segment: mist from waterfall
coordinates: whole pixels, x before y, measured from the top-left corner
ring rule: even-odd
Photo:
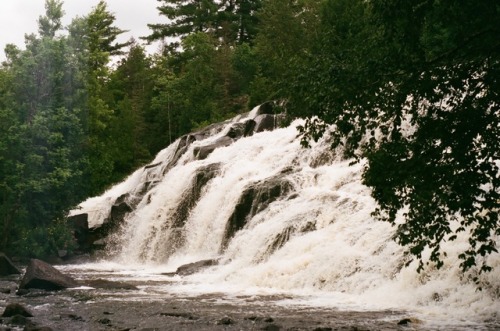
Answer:
[[[90,199],[80,205],[89,214],[89,226],[102,223],[116,198],[128,192],[135,205],[134,210],[128,214],[117,233],[109,239],[110,256],[105,263],[137,270],[174,270],[180,265],[206,259],[216,259],[218,264],[193,275],[183,277],[188,283],[180,282],[176,290],[201,293],[211,291],[242,293],[290,293],[301,297],[300,303],[343,309],[406,309],[428,320],[453,320],[471,323],[500,319],[500,255],[492,254],[488,261],[495,269],[490,273],[481,275],[484,290],[480,291],[470,279],[475,275],[461,274],[457,254],[468,245],[466,237],[442,245],[449,255],[440,271],[430,265],[424,272],[416,273],[416,262],[405,267],[408,258],[393,240],[394,230],[389,224],[377,221],[370,215],[376,206],[369,189],[360,182],[364,163],[345,160],[323,140],[306,149],[301,147],[296,128],[300,120],[284,128],[256,133],[215,149],[205,158],[195,158],[200,148],[225,138],[232,125],[256,117],[255,112],[235,118],[201,139],[184,146],[180,139],[161,152],[149,166],[139,169],[123,182],[101,196]],[[253,194],[253,201],[245,201],[246,191]],[[243,213],[235,224],[231,225],[238,213]]]

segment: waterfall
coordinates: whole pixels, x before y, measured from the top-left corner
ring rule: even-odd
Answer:
[[[430,316],[470,321],[498,320],[500,309],[500,256],[494,253],[488,258],[495,271],[481,275],[484,289],[479,292],[470,275],[461,273],[457,254],[467,246],[467,237],[442,245],[448,254],[441,269],[431,267],[417,274],[415,262],[405,267],[407,260],[402,249],[392,239],[395,230],[389,224],[377,221],[370,215],[376,206],[369,189],[361,183],[361,174],[365,163],[341,159],[339,151],[331,150],[326,138],[307,149],[301,147],[296,128],[300,121],[293,122],[288,127],[265,130],[266,125],[276,126],[277,115],[261,114],[257,108],[248,114],[181,138],[160,153],[151,164],[138,170],[123,182],[102,195],[83,202],[72,215],[87,213],[89,228],[98,227],[106,222],[119,200],[130,207],[120,218],[120,223],[107,239],[111,259],[123,264],[164,265],[174,269],[183,264],[209,259],[217,260],[217,264],[187,278],[204,289],[208,286],[239,291],[260,288],[311,295],[319,305],[361,309],[409,309]]]

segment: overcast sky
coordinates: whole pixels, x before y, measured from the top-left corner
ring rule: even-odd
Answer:
[[[24,34],[36,33],[38,29],[37,24],[38,17],[44,14],[45,10],[44,5],[46,0],[0,0],[0,61],[5,59],[4,49],[6,44],[11,43],[17,45],[24,50]],[[128,40],[132,36],[137,39],[142,36],[148,35],[150,31],[146,24],[164,22],[165,18],[159,16],[159,12],[156,8],[159,3],[157,0],[107,0],[108,10],[115,14],[116,19],[115,25],[124,30],[129,30],[128,35],[123,35],[122,39]],[[63,25],[68,25],[74,17],[87,15],[100,0],[64,0],[63,9],[65,12],[63,19]],[[156,46],[150,46],[148,50],[154,53]]]

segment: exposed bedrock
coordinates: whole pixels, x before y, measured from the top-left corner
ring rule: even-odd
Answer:
[[[93,241],[95,240],[90,232],[88,220],[88,213],[83,213],[69,216],[67,221],[73,232],[73,235],[76,241],[79,250],[84,251],[88,251],[91,249]]]
[[[243,228],[250,219],[258,213],[265,209],[273,202],[286,195],[293,190],[293,185],[286,177],[289,172],[285,171],[277,175],[251,184],[246,187],[242,193],[238,201],[232,214],[229,218],[227,222],[224,238],[222,244],[221,250],[227,247],[227,245],[236,232]]]
[[[2,317],[12,317],[18,315],[26,317],[33,317],[33,314],[24,306],[18,303],[11,303],[6,306],[4,311],[1,316]]]
[[[117,198],[110,210],[110,214],[102,223],[92,227],[89,226],[88,219],[88,214],[84,213],[75,215],[68,217],[68,221],[73,230],[74,236],[77,242],[80,251],[85,252],[103,248],[103,241],[102,239],[115,232],[126,216],[132,211],[134,206],[128,201],[129,193],[126,193]]]
[[[279,127],[283,122],[285,118],[285,114],[276,114],[272,111],[276,109],[272,107],[274,103],[266,103],[261,106],[255,118],[244,121],[233,123],[225,135],[221,137],[214,142],[201,146],[195,148],[193,152],[195,159],[201,160],[206,158],[217,148],[228,146],[240,138],[250,136],[256,133],[266,131],[271,131]],[[205,139],[207,130],[205,130],[189,135],[194,136],[197,140],[201,140]]]
[[[221,165],[220,163],[214,163],[197,169],[188,187],[182,195],[182,198],[176,208],[172,218],[173,222],[172,227],[181,227],[185,224],[190,212],[200,198],[204,187],[208,184],[208,182],[216,176],[219,172]]]
[[[117,231],[123,221],[151,191],[162,179],[165,174],[178,164],[187,151],[192,151],[192,155],[185,161],[206,159],[215,149],[230,145],[239,139],[267,130],[273,130],[280,126],[285,115],[279,113],[282,109],[273,102],[269,102],[260,106],[254,114],[255,118],[248,118],[248,114],[240,115],[237,122],[226,121],[208,126],[201,130],[180,137],[172,157],[168,161],[151,163],[143,167],[142,182],[128,192],[123,194],[117,198],[110,209],[109,213],[100,224],[95,225],[89,224],[89,215],[85,212],[68,216],[68,221],[74,232],[80,252],[89,252],[103,248],[107,237]],[[242,227],[246,221],[242,215],[250,215],[259,211],[260,205],[264,206],[289,190],[289,183],[282,183],[274,187],[271,183],[256,183],[250,187],[242,194],[242,199],[230,221],[227,231],[229,237]],[[203,187],[213,178],[217,175],[220,165],[215,163],[199,169],[175,210],[171,222],[167,225],[173,229],[181,229],[193,208],[200,198]],[[223,131],[225,132],[215,140],[207,139]],[[195,142],[199,145],[191,150],[191,145]],[[209,142],[203,143],[204,140],[212,140]],[[183,242],[181,238],[175,242]]]
[[[189,184],[183,193],[180,201],[175,207],[173,212],[167,223],[166,222],[163,229],[170,228],[169,240],[165,241],[163,249],[163,255],[169,255],[173,253],[184,244],[185,236],[184,226],[189,217],[191,211],[197,204],[201,197],[203,190],[209,182],[219,174],[221,163],[214,163],[198,168],[194,174]]]
[[[300,235],[309,232],[313,231],[317,228],[314,221],[310,221],[305,224],[301,223],[288,226],[282,231],[274,236],[274,237],[264,253],[255,260],[262,260],[266,259],[282,247],[294,236]]]
[[[206,159],[214,150],[221,147],[225,147],[231,145],[234,141],[232,138],[225,136],[218,139],[214,142],[203,146],[195,147],[193,150],[193,152],[195,159],[200,160]]]
[[[195,159],[202,160],[208,157],[215,149],[231,145],[235,141],[239,139],[253,134],[256,124],[254,120],[250,119],[243,122],[237,122],[232,124],[225,135],[219,138],[215,141],[208,144],[204,145],[194,148],[193,152]],[[195,132],[194,136],[198,136]]]

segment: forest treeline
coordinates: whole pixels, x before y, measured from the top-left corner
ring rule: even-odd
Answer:
[[[395,239],[424,264],[430,262],[440,267],[444,253],[440,245],[466,231],[470,244],[460,256],[464,270],[477,266],[478,272],[489,271],[487,256],[497,252],[497,239],[500,234],[499,116],[500,6],[495,0],[182,0],[158,0],[158,14],[169,20],[166,24],[150,23],[151,35],[139,36],[148,41],[163,41],[157,54],[147,54],[138,41],[116,42],[123,31],[115,23],[115,17],[102,0],[86,15],[74,18],[67,27],[60,24],[64,13],[62,0],[46,0],[46,12],[38,19],[38,33],[26,35],[25,48],[9,45],[5,47],[6,60],[0,68],[0,219],[2,230],[0,249],[19,256],[44,256],[62,248],[71,248],[71,237],[63,220],[67,212],[79,202],[102,191],[148,161],[163,148],[185,133],[246,111],[265,101],[278,101],[290,117],[308,118],[299,129],[305,145],[327,133],[334,149],[341,145],[346,157],[368,160],[363,179],[380,206],[373,215],[398,227]]]

